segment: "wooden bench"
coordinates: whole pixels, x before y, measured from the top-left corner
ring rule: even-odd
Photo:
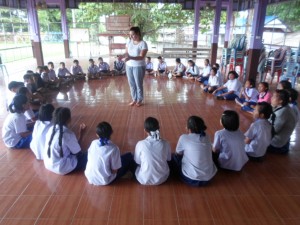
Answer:
[[[163,48],[163,52],[162,54],[164,58],[197,58],[202,59],[209,58],[210,56],[211,49],[206,47],[201,47],[199,48]]]

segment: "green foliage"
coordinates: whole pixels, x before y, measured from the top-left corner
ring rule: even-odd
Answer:
[[[290,1],[282,3],[271,5],[268,6],[267,11],[267,15],[273,15],[278,16],[278,18],[289,26],[294,31],[299,31],[300,29],[300,0],[292,0],[294,1]]]
[[[11,33],[24,32],[28,32],[27,14],[26,14],[25,10],[12,9],[6,8],[0,8],[0,32]]]

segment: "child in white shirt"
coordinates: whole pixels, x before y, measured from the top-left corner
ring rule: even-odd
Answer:
[[[251,111],[252,106],[254,106],[257,104],[259,93],[255,87],[255,81],[252,79],[250,79],[246,81],[245,86],[241,91],[239,95],[235,100],[236,103],[241,106],[241,109],[245,111]]]
[[[221,117],[221,125],[225,128],[216,132],[214,138],[213,148],[213,152],[219,153],[217,161],[219,167],[225,169],[229,170],[240,171],[245,164],[248,160],[248,157],[244,150],[245,148],[244,137],[243,133],[239,129],[239,117],[236,111],[229,110],[225,110]]]
[[[125,75],[126,73],[125,63],[126,62],[122,61],[122,55],[118,55],[117,58],[116,62],[115,60],[114,63],[114,70],[112,72],[113,75]]]
[[[255,108],[253,113],[253,117],[255,121],[251,124],[249,128],[245,134],[245,151],[249,157],[250,159],[254,159],[259,161],[262,160],[266,152],[268,146],[270,145],[272,137],[272,126],[268,120],[270,117],[272,113],[272,107],[269,103],[265,102],[262,102],[257,104]]]
[[[205,85],[207,85],[211,69],[211,67],[209,63],[209,59],[205,59],[204,62],[204,67],[202,71],[202,72],[197,80],[201,83]]]
[[[187,121],[187,126],[188,134],[181,135],[178,141],[176,149],[176,154],[172,157],[175,164],[180,173],[180,176],[183,181],[189,185],[196,186],[201,186],[207,184],[209,180],[213,178],[217,171],[217,169],[213,161],[211,151],[211,143],[208,136],[206,135],[205,131],[207,127],[201,117],[195,116],[190,116]]]
[[[80,126],[78,138],[76,136],[73,131],[72,131],[67,127],[71,121],[71,112],[69,108],[60,107],[55,110],[53,114],[52,125],[49,129],[46,135],[46,139],[44,155],[44,165],[48,170],[60,175],[64,175],[74,171],[80,170],[84,170],[86,166],[87,160],[87,154],[82,152],[81,151],[80,143],[82,137],[82,133],[86,127],[86,125],[82,123]]]
[[[43,160],[44,154],[43,152],[45,149],[46,142],[45,137],[48,131],[51,126],[52,114],[54,110],[54,106],[51,104],[46,104],[41,106],[39,110],[38,119],[35,123],[32,134],[32,140],[30,144],[31,149],[35,155],[37,160]]]
[[[144,185],[158,185],[166,181],[168,177],[170,172],[169,168],[168,163],[171,159],[171,149],[170,145],[167,141],[160,139],[159,127],[159,123],[156,119],[152,117],[148,117],[144,123],[144,129],[148,136],[147,138],[138,142],[135,149],[134,158],[135,162],[138,164],[135,174],[136,177],[139,182]]]
[[[218,76],[217,75],[217,69],[213,67],[211,70],[207,85],[202,84],[202,89],[203,87],[204,92],[213,93],[219,86],[220,88],[220,80]]]
[[[95,64],[93,59],[89,59],[88,75],[87,73],[88,77],[88,79],[98,79],[100,77],[99,74],[99,67],[96,65]]]
[[[181,62],[181,59],[180,58],[176,58],[176,65],[173,71],[172,72],[172,76],[175,77],[181,77],[185,74],[186,68]]]
[[[238,79],[237,79],[239,75],[234,71],[230,71],[228,74],[228,79],[226,83],[222,86],[216,89],[212,94],[213,94],[220,100],[235,100],[236,96],[237,98],[239,94],[242,87],[242,85]]]
[[[5,145],[10,148],[20,149],[25,148],[29,148],[29,145],[32,138],[32,132],[28,130],[26,121],[26,117],[24,116],[24,112],[29,109],[29,103],[26,96],[22,95],[16,95],[13,99],[13,100],[9,106],[9,109],[11,113],[7,116],[3,124],[2,131],[2,138]]]
[[[126,173],[133,161],[133,157],[131,153],[127,153],[121,156],[118,146],[112,143],[110,139],[113,132],[112,128],[110,124],[104,121],[104,122],[99,123],[96,129],[96,132],[99,139],[93,141],[90,146],[88,150],[88,160],[85,171],[85,175],[89,183],[95,185],[105,185],[109,184]]]
[[[188,78],[189,79],[193,80],[197,77],[199,76],[199,70],[198,66],[196,66],[194,61],[192,60],[188,60],[188,64],[189,66],[185,73]]]
[[[81,79],[85,80],[85,77],[87,75],[83,72],[82,68],[79,64],[79,62],[76,58],[73,62],[73,64],[70,69],[71,74],[75,77],[74,78],[78,80]]]
[[[101,57],[98,58],[99,65],[98,63],[99,73],[102,75],[111,75],[110,71],[110,67],[108,63],[104,62],[103,58]]]
[[[154,75],[155,73],[153,69],[153,63],[151,61],[151,57],[146,57],[146,67],[145,74],[148,75]]]
[[[168,71],[167,70],[167,64],[164,62],[162,57],[160,56],[159,55],[157,59],[158,59],[157,71],[157,75],[166,75]]]

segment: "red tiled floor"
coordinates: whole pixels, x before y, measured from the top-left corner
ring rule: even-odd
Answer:
[[[65,176],[56,175],[46,170],[42,161],[37,161],[30,150],[15,151],[7,149],[0,140],[0,224],[26,224],[91,225],[158,225],[162,224],[183,225],[288,225],[299,224],[300,200],[300,139],[298,134],[300,128],[299,123],[296,129],[296,141],[292,143],[290,152],[287,156],[269,155],[263,163],[249,162],[241,172],[220,171],[207,186],[199,188],[190,187],[173,177],[160,186],[143,186],[133,179],[121,179],[108,186],[95,186],[88,183],[83,173],[76,173]],[[95,81],[84,82],[78,81],[65,92],[69,100],[63,100],[61,93],[51,102],[56,106],[70,107],[72,111],[72,129],[77,130],[80,122],[86,122],[87,128],[82,144],[84,151],[88,148],[92,140],[96,139],[95,128],[100,121],[108,121],[114,129],[112,141],[119,146],[121,152],[133,151],[137,142],[145,137],[143,126],[144,119],[148,116],[155,116],[160,122],[161,136],[170,142],[174,153],[178,138],[181,134],[186,132],[186,118],[191,115],[201,115],[208,126],[207,132],[212,142],[214,133],[220,127],[219,118],[224,109],[233,109],[240,112],[240,128],[244,133],[252,121],[251,116],[240,111],[234,102],[218,101],[211,96],[204,94],[200,91],[199,84],[180,79],[169,80],[165,78],[145,77],[145,104],[141,107],[129,107],[130,95],[126,77],[113,77]],[[7,113],[0,110],[0,128]],[[6,88],[0,81],[0,91]]]

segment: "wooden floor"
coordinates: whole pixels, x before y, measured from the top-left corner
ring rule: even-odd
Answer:
[[[291,150],[288,155],[268,155],[266,160],[261,163],[249,162],[241,172],[233,172],[219,171],[209,186],[202,188],[188,187],[177,179],[170,179],[164,184],[154,187],[142,186],[132,179],[122,179],[109,186],[101,187],[91,186],[87,181],[83,173],[77,173],[65,176],[59,176],[46,171],[42,162],[37,161],[30,150],[13,151],[6,148],[1,139],[0,144],[0,224],[50,224],[61,225],[65,224],[118,225],[226,225],[259,225],[300,224],[300,129],[298,125],[292,137]],[[174,152],[179,135],[186,132],[186,121],[189,115],[199,115],[205,120],[211,141],[216,130],[221,129],[219,119],[224,109],[233,109],[240,112],[241,129],[244,133],[252,121],[251,115],[240,111],[235,103],[216,100],[212,96],[202,93],[198,84],[187,80],[148,77],[144,79],[145,97],[145,106],[139,107],[129,107],[130,93],[126,77],[113,77],[89,82],[78,81],[67,92],[54,95],[53,102],[55,106],[71,107],[72,111],[72,128],[77,130],[80,122],[84,122],[88,126],[83,143],[83,148],[87,149],[92,140],[96,138],[95,127],[98,122],[105,120],[112,124],[114,131],[112,139],[120,148],[122,152],[133,151],[136,143],[145,137],[143,130],[143,121],[148,116],[155,116],[160,122],[162,136],[171,143]],[[0,102],[0,127],[7,114],[4,107],[5,99],[2,94]],[[0,79],[0,91],[4,93],[5,86]]]

